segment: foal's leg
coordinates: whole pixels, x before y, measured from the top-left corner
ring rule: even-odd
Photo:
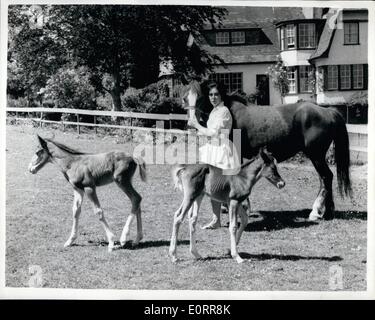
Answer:
[[[177,240],[179,228],[184,218],[191,207],[194,201],[194,199],[184,191],[184,198],[182,203],[178,210],[175,212],[171,239],[169,251],[169,255],[171,256],[172,262],[177,262],[177,253],[176,255],[177,247]]]
[[[142,224],[141,213],[141,209],[140,205],[142,198],[133,187],[130,180],[125,182],[120,182],[117,178],[115,180],[118,186],[123,190],[130,200],[132,205],[131,212],[126,222],[121,235],[120,240],[121,245],[124,246],[126,242],[129,237],[130,231],[130,227],[135,217],[137,221],[137,233],[136,238],[133,244],[134,247],[139,244],[143,237]]]
[[[73,213],[73,223],[70,238],[65,242],[64,247],[66,247],[71,246],[76,239],[77,238],[78,230],[79,217],[80,217],[82,201],[83,201],[84,191],[80,189],[74,188],[74,192],[73,209],[72,207]]]
[[[114,248],[114,235],[110,229],[104,216],[104,213],[100,205],[96,192],[95,188],[91,187],[85,187],[85,192],[89,199],[92,203],[94,212],[98,215],[100,223],[101,223],[105,231],[108,241],[109,245],[108,246],[108,251],[112,251]]]
[[[238,245],[242,234],[244,230],[248,223],[248,217],[247,213],[242,205],[239,205],[238,207],[238,211],[240,215],[240,219],[241,221],[239,229],[237,230],[236,237],[236,244]]]
[[[196,248],[196,225],[198,217],[199,210],[203,197],[203,195],[199,196],[198,196],[194,202],[192,207],[190,208],[189,215],[190,236],[190,251],[193,256],[197,259],[200,259],[201,257]]]
[[[243,260],[238,253],[237,248],[236,241],[237,221],[237,210],[239,206],[239,204],[237,200],[230,200],[229,207],[229,220],[230,222],[229,227],[231,246],[231,255],[238,263],[242,263],[244,261]]]
[[[212,210],[213,208],[213,214],[211,222],[206,225],[201,228],[203,229],[216,229],[221,227],[221,221],[220,217],[221,209],[221,203],[213,200],[211,200]]]

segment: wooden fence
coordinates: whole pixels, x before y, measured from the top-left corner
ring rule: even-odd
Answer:
[[[51,123],[60,124],[64,130],[66,125],[70,125],[77,126],[77,132],[80,133],[80,128],[83,126],[91,127],[98,128],[110,128],[129,129],[131,135],[134,130],[153,132],[159,132],[179,134],[192,134],[192,131],[186,130],[172,129],[172,121],[188,121],[188,116],[184,114],[160,114],[142,113],[126,112],[100,111],[84,110],[63,108],[59,109],[45,108],[7,108],[5,112],[9,113],[11,112],[16,114],[15,120],[16,119],[20,120],[31,119],[38,122],[41,127],[45,123]],[[359,158],[367,158],[367,138],[368,134],[367,129],[367,125],[355,125],[347,124],[350,142],[350,150],[361,157]],[[133,126],[132,123],[134,119],[145,119],[159,121],[163,121],[163,126],[167,121],[169,124],[169,129],[159,128],[153,128]],[[43,119],[43,116],[48,113],[72,114],[76,116],[76,121],[56,121]],[[101,123],[97,123],[97,117],[114,117],[128,119],[130,120],[130,125],[118,125]],[[93,116],[95,123],[81,122],[79,118],[80,115],[88,115]],[[27,118],[18,116],[24,114],[28,114]],[[33,115],[39,115],[39,117],[33,117]]]
[[[49,123],[60,124],[64,130],[66,125],[72,125],[77,127],[78,135],[82,126],[90,127],[94,127],[96,132],[96,128],[107,128],[128,129],[131,131],[136,130],[154,132],[183,133],[188,134],[191,132],[176,129],[172,129],[172,121],[187,121],[188,119],[187,114],[160,114],[144,113],[126,112],[86,110],[63,108],[56,109],[52,108],[6,108],[7,113],[11,112],[16,114],[15,119],[20,120],[30,119],[37,122],[42,127],[44,123]],[[163,128],[154,127],[156,128],[133,126],[133,119],[141,119],[154,120],[163,122]],[[57,121],[44,119],[44,115],[49,113],[70,114],[75,115],[76,121],[67,121],[61,120]],[[129,119],[130,125],[111,124],[103,123],[97,123],[97,117],[105,117]],[[85,122],[80,121],[80,115],[88,115],[93,117],[94,121],[93,123]],[[164,129],[166,122],[169,124],[169,129]],[[20,117],[21,114],[27,114],[27,117]]]

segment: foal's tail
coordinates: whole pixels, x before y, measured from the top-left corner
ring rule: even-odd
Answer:
[[[339,112],[335,110],[332,110],[335,121],[335,130],[333,138],[335,146],[335,159],[337,172],[338,188],[341,196],[343,197],[344,193],[347,196],[352,197],[352,190],[351,185],[349,167],[350,169],[350,160],[349,139],[347,130],[345,122],[343,118]]]
[[[140,175],[142,181],[146,182],[147,180],[146,168],[146,164],[144,160],[140,157],[133,157],[134,160],[139,167],[139,171]]]

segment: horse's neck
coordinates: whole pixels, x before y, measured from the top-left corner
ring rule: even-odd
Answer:
[[[74,155],[66,151],[61,149],[55,145],[53,145],[53,146],[50,150],[51,158],[52,162],[56,163],[63,172],[66,172],[69,167],[71,163],[77,160],[78,155]]]
[[[259,158],[242,168],[241,171],[242,175],[245,176],[247,183],[250,189],[260,178],[260,172],[262,165],[262,160]]]

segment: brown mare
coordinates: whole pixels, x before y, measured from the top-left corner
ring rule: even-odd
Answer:
[[[189,211],[190,239],[190,252],[197,259],[201,258],[196,248],[196,243],[195,232],[199,209],[200,205],[205,194],[215,201],[229,204],[229,219],[230,223],[229,227],[231,246],[231,255],[239,264],[244,260],[238,255],[237,247],[242,233],[247,224],[248,220],[247,215],[240,204],[249,197],[252,189],[256,183],[260,178],[264,177],[278,188],[283,188],[285,183],[278,173],[275,159],[268,153],[261,149],[258,155],[247,161],[241,166],[241,169],[237,175],[223,175],[222,169],[206,164],[184,165],[179,165],[173,170],[172,175],[176,186],[183,191],[184,195],[182,203],[174,216],[173,228],[169,252],[173,262],[177,262],[177,240],[179,228],[185,216]],[[241,221],[239,229],[237,231],[237,218],[239,212]]]
[[[326,152],[333,141],[334,145],[334,153],[337,173],[338,189],[341,196],[352,196],[350,176],[350,162],[349,141],[345,121],[336,109],[321,107],[310,102],[300,102],[275,106],[248,106],[244,99],[235,95],[231,95],[225,98],[224,104],[229,108],[233,119],[233,129],[239,129],[241,137],[240,151],[242,159],[251,159],[258,151],[260,147],[266,146],[279,163],[286,160],[301,151],[311,160],[319,176],[320,182],[320,188],[309,217],[311,221],[321,218],[330,219],[334,218],[334,205],[332,189],[333,175],[326,161]],[[185,107],[190,109],[203,123],[207,122],[212,106],[208,99],[207,81],[202,83],[192,81],[184,98]]]
[[[108,250],[112,251],[114,247],[114,236],[107,223],[96,193],[96,188],[110,183],[115,182],[129,198],[132,204],[131,213],[127,220],[122,232],[120,240],[121,245],[125,245],[129,235],[132,221],[136,218],[137,222],[137,233],[136,238],[133,244],[137,245],[143,236],[142,230],[141,211],[140,205],[142,198],[133,187],[131,181],[137,167],[139,166],[140,177],[144,182],[146,179],[146,169],[145,164],[142,159],[128,156],[125,153],[116,151],[112,152],[97,154],[90,154],[77,151],[58,142],[51,139],[43,139],[38,134],[39,146],[29,165],[29,171],[34,174],[38,172],[46,163],[50,162],[55,163],[67,180],[72,186],[74,190],[73,211],[73,222],[71,234],[64,247],[71,246],[76,239],[78,234],[78,225],[84,193],[92,203],[94,212],[98,215],[100,222],[104,229],[109,243]]]

